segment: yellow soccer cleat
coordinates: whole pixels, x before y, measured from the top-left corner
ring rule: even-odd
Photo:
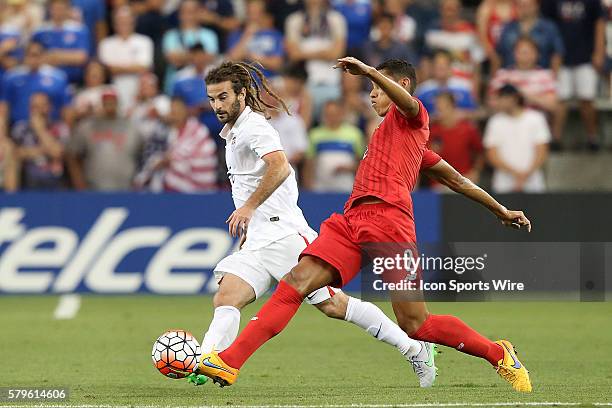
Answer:
[[[514,389],[520,392],[531,392],[532,388],[529,373],[523,364],[519,360],[515,352],[513,345],[507,340],[498,340],[495,343],[501,346],[504,351],[504,357],[497,363],[496,370],[499,375],[511,384]]]
[[[199,363],[195,371],[196,374],[203,374],[212,379],[214,383],[218,384],[222,387],[233,384],[236,380],[240,370],[231,367],[222,360],[216,352],[212,352],[201,355]]]

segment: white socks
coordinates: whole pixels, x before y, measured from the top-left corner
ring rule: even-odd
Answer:
[[[364,302],[358,299],[349,296],[347,310],[345,320],[354,324],[362,328],[377,339],[396,347],[406,358],[412,357],[420,352],[421,348],[421,344],[417,341],[412,339],[394,322],[381,310],[373,304],[368,302]]]
[[[236,338],[238,334],[240,323],[240,311],[236,308],[232,306],[220,306],[215,309],[213,318],[201,344],[201,354],[208,353],[214,350],[219,352],[224,350],[230,346]]]

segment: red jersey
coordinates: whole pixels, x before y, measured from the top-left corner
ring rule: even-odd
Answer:
[[[435,152],[429,149],[426,149],[423,154],[422,162],[421,163],[420,167],[420,171],[423,171],[428,169],[432,167],[442,160],[441,156],[440,156]]]
[[[429,137],[429,116],[421,101],[415,98],[419,104],[419,112],[414,118],[408,118],[399,111],[396,105],[392,104],[384,119],[373,134],[366,151],[357,171],[351,195],[345,205],[344,212],[348,211],[357,199],[367,196],[373,196],[399,208],[413,218],[412,212],[413,208],[410,193],[415,186],[424,153]]]
[[[461,120],[451,127],[445,127],[440,124],[433,124],[431,127],[431,136],[430,143],[450,165],[463,175],[472,170],[474,164],[474,160],[483,150],[480,133],[472,123],[467,120]]]

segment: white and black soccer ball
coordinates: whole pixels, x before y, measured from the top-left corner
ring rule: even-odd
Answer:
[[[200,354],[200,346],[198,342],[190,332],[184,330],[174,329],[165,332],[155,341],[152,351],[152,358],[154,365],[159,372],[168,378],[177,379],[183,378],[190,374],[198,364],[197,360]]]

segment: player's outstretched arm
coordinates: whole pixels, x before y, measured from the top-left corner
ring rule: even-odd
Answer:
[[[386,76],[374,68],[353,57],[338,58],[338,63],[333,67],[341,69],[354,75],[361,75],[366,76],[379,86],[397,106],[404,115],[410,118],[415,117],[419,112],[419,104],[406,89],[392,79]]]
[[[525,227],[531,232],[531,224],[528,218],[520,211],[509,210],[502,205],[483,189],[462,175],[444,160],[440,160],[437,164],[423,170],[428,177],[448,187],[454,191],[467,197],[479,203],[488,209],[501,221],[503,225],[518,229]]]
[[[235,210],[226,221],[229,225],[230,234],[234,237],[240,234],[244,235],[254,211],[273,194],[273,193],[284,181],[291,173],[289,164],[283,151],[275,151],[265,155],[261,158],[266,164],[266,170],[259,185],[242,207]]]

